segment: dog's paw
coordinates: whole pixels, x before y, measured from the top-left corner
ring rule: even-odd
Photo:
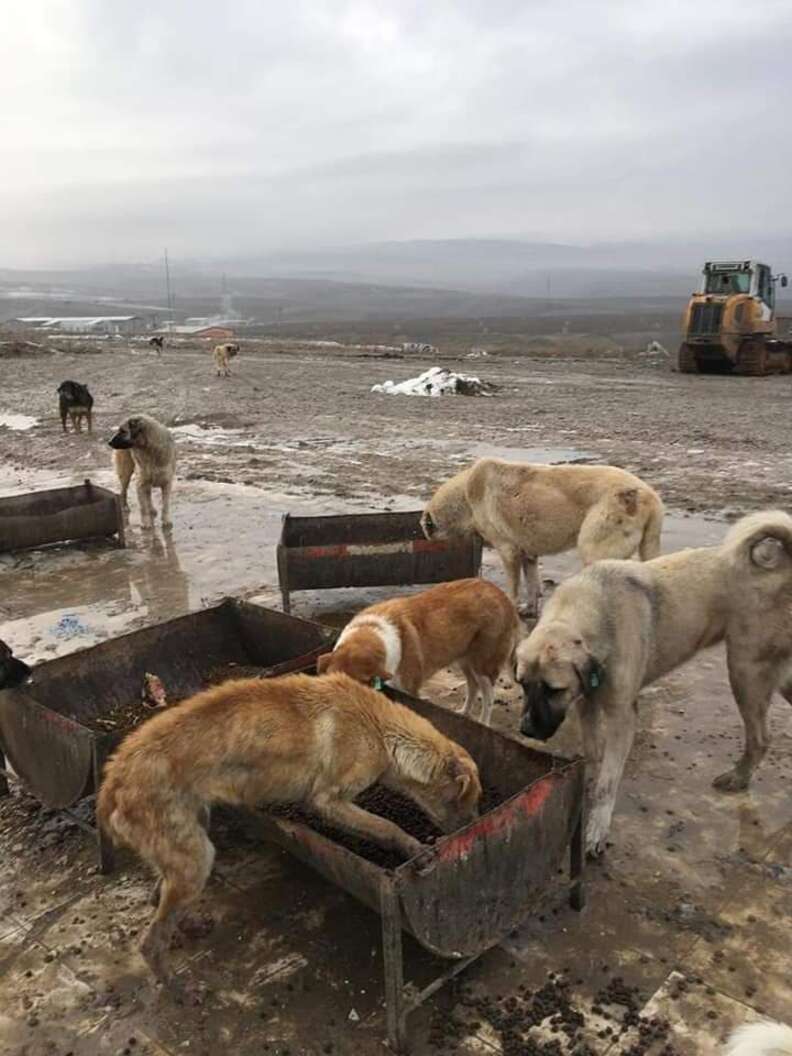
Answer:
[[[713,780],[712,784],[715,789],[724,792],[740,792],[746,790],[749,784],[749,778],[742,774],[736,769],[722,773]]]
[[[167,530],[168,529],[172,529],[173,525],[173,521],[169,519],[170,520],[162,520],[162,528]]]
[[[141,522],[141,529],[144,531],[152,531],[154,528],[153,522]]]

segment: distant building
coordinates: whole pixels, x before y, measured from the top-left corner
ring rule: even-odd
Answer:
[[[234,329],[228,326],[208,325],[189,325],[185,324],[173,325],[165,324],[154,332],[166,336],[202,338],[221,341],[232,339],[235,335]]]
[[[146,329],[145,320],[139,316],[50,317],[22,317],[12,320],[5,324],[13,327],[28,328],[51,332],[102,335],[132,335],[140,333]]]

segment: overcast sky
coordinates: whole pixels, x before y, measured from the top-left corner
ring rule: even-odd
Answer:
[[[0,267],[154,259],[166,244],[175,257],[265,253],[273,249],[394,239],[501,236],[570,242],[674,237],[692,234],[791,232],[792,186],[792,0],[416,0],[303,0],[216,2],[189,0],[27,0],[5,6],[0,42],[0,233]]]

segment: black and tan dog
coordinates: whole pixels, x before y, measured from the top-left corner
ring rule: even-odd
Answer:
[[[67,432],[67,418],[71,419],[72,424],[77,432],[81,432],[82,418],[86,419],[89,433],[92,433],[92,409],[94,401],[89,389],[85,385],[70,380],[61,383],[57,390],[59,398],[59,409],[63,432]]]
[[[5,642],[0,639],[0,690],[20,685],[30,674],[30,669],[25,663],[13,656],[12,650]]]

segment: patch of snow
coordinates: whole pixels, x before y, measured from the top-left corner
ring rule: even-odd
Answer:
[[[18,431],[25,431],[30,429],[37,425],[39,420],[37,418],[21,414],[7,413],[0,413],[0,427],[5,427],[11,430]]]
[[[459,373],[440,367],[433,367],[418,376],[398,383],[391,380],[373,386],[371,391],[391,395],[411,395],[436,397],[446,395],[479,395],[488,396],[493,394],[493,387],[476,376]]]

